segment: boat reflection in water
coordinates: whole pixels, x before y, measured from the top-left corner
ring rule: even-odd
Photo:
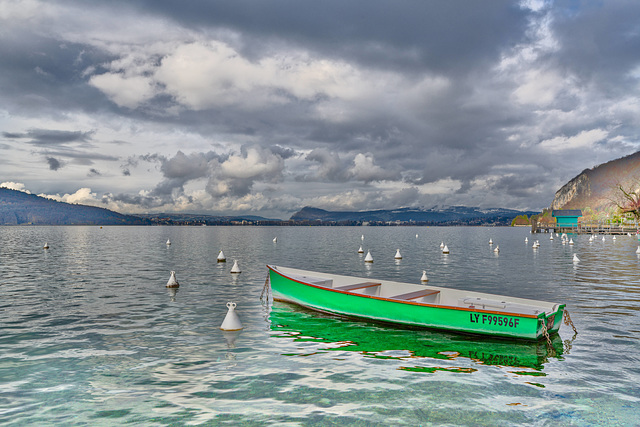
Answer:
[[[317,312],[296,305],[276,301],[271,308],[269,318],[273,337],[293,339],[294,342],[304,342],[324,344],[319,351],[349,351],[361,353],[365,357],[371,357],[383,359],[397,359],[428,358],[442,360],[452,360],[463,357],[485,365],[496,365],[541,370],[550,357],[561,357],[563,349],[563,343],[558,333],[552,336],[553,351],[548,350],[546,341],[522,341],[444,333],[444,332],[405,328],[366,321],[360,321]],[[441,369],[417,368],[401,368],[401,369],[428,372]],[[290,355],[301,356],[308,354],[302,352]]]

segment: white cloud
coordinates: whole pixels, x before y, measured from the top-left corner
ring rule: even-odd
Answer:
[[[354,157],[353,166],[349,171],[351,175],[354,179],[366,182],[375,181],[379,181],[392,178],[394,175],[391,173],[386,171],[378,165],[376,165],[372,154],[368,153],[366,154],[359,153]]]
[[[288,103],[295,99],[316,102],[317,114],[331,118],[339,119],[332,104],[336,103],[342,112],[354,113],[366,105],[370,107],[384,100],[411,108],[417,108],[443,93],[449,86],[449,80],[443,77],[429,74],[413,79],[396,72],[359,68],[348,62],[315,56],[311,52],[282,49],[256,60],[250,60],[232,46],[219,39],[193,42],[157,43],[147,49],[125,46],[119,50],[109,47],[119,58],[104,65],[110,72],[92,76],[88,81],[118,105],[135,109],[157,94],[167,94],[185,108],[198,111],[218,107],[233,106],[248,110],[255,110]]]
[[[282,158],[272,153],[271,151],[262,149],[259,147],[252,147],[245,150],[245,152],[238,155],[232,155],[225,161],[220,164],[220,175],[225,178],[256,179],[256,178],[265,179],[276,178],[280,176],[284,168],[284,162]]]
[[[30,195],[30,191],[26,190],[25,185],[22,183],[14,182],[6,181],[8,182],[4,182],[0,183],[0,188],[5,188],[24,192]]]
[[[73,204],[79,204],[95,206],[103,206],[100,200],[97,199],[97,193],[92,192],[90,188],[85,187],[78,189],[75,193],[69,194],[65,194],[61,196],[58,194],[52,195],[42,194],[38,194],[38,196],[62,202]]]
[[[607,137],[608,133],[606,130],[600,129],[591,129],[593,130],[583,131],[576,135],[570,137],[564,136],[555,137],[541,142],[538,146],[539,148],[553,152],[580,149],[591,149],[597,142],[601,141]]]
[[[140,76],[133,76],[127,77],[122,73],[104,73],[106,74],[95,75],[90,78],[88,83],[100,90],[111,100],[118,105],[132,109],[137,107],[142,103],[152,98],[155,94],[153,82],[148,78]]]
[[[562,77],[554,70],[542,71],[544,70],[530,70],[521,76],[524,82],[513,93],[515,101],[522,104],[530,104],[542,107],[552,104],[557,98],[559,93],[569,87],[571,87],[570,80]]]
[[[285,51],[252,62],[229,45],[220,41],[212,40],[207,42],[196,42],[179,45],[164,57],[155,72],[154,77],[178,102],[190,109],[200,110],[216,106],[237,105],[250,109],[288,102],[286,93],[299,99],[311,100],[320,95],[331,97],[352,98],[358,96],[363,79],[358,70],[344,62],[312,57],[305,53]]]

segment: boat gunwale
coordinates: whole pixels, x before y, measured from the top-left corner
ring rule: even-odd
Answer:
[[[455,310],[488,313],[507,316],[537,319],[541,320],[555,314],[559,310],[565,307],[565,304],[558,304],[557,310],[548,315],[543,311],[537,315],[533,315],[521,313],[496,311],[479,308],[475,308],[459,307],[447,305],[433,304],[405,300],[401,300],[371,295],[361,294],[341,290],[318,285],[298,280],[279,270],[275,266],[267,265],[267,269],[296,283],[315,288],[358,297],[362,297],[391,302],[403,304],[414,305],[451,310]],[[349,276],[357,279],[359,277],[353,276]],[[306,271],[312,273],[317,272]]]

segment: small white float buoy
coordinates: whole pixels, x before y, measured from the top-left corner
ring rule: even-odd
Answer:
[[[363,246],[360,246],[357,252],[360,253],[364,253],[364,251],[362,247]]]
[[[171,243],[169,239],[168,239],[166,243],[166,245],[171,245]]]
[[[594,238],[592,234],[589,238],[589,242],[593,242]]]
[[[442,250],[445,246],[444,242],[441,242],[440,247]]]
[[[580,260],[576,254],[573,254],[573,262],[580,262]]]
[[[402,256],[398,248],[394,258],[397,259],[402,259]]]
[[[221,249],[217,257],[217,262],[226,262],[226,258],[222,250]]]
[[[554,240],[553,232],[552,234],[551,232],[550,239],[550,240]]]
[[[640,247],[639,245],[636,251],[636,254],[640,254]]]
[[[364,239],[364,235],[362,235],[361,238],[362,242]]]
[[[43,247],[43,249],[49,249],[49,246],[47,242],[46,241]]]
[[[371,251],[368,251],[364,261],[367,262],[371,263],[373,262],[373,258],[370,252]]]
[[[171,271],[170,273],[170,277],[166,285],[167,288],[175,288],[179,287],[179,284],[177,280],[175,275],[175,271]]]
[[[443,250],[442,248],[442,253],[445,254],[449,254],[449,249],[447,245],[445,243]]]
[[[242,324],[235,310],[237,304],[233,302],[229,302],[226,304],[228,311],[222,324],[220,327],[221,330],[230,331],[234,331],[243,329]]]
[[[277,243],[277,237],[274,237],[273,242],[276,243]]]
[[[428,282],[429,279],[428,278],[426,273],[426,269],[425,271],[424,269],[421,277],[421,282]]]
[[[494,244],[493,243],[492,239],[490,237],[489,244],[490,245]]]
[[[605,242],[605,236],[603,236],[602,239],[603,242]]]
[[[496,253],[499,253],[500,249],[499,251],[499,245],[497,246],[496,247],[493,251]]]
[[[525,237],[525,243],[528,243],[528,239],[529,238]]]
[[[230,272],[233,274],[237,274],[241,273],[241,271],[239,267],[238,262],[237,260],[234,260],[234,263]]]
[[[574,245],[574,243],[572,239],[570,239],[569,242],[570,245]]]
[[[616,240],[616,236],[614,235],[612,239],[615,241]]]
[[[418,238],[419,236],[417,233],[415,237]]]

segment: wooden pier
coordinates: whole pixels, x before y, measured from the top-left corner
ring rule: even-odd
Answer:
[[[531,233],[562,233],[585,234],[597,234],[620,235],[626,235],[629,233],[633,235],[637,234],[639,229],[637,224],[614,224],[592,223],[580,223],[576,226],[568,227],[560,227],[552,223],[532,223]]]

